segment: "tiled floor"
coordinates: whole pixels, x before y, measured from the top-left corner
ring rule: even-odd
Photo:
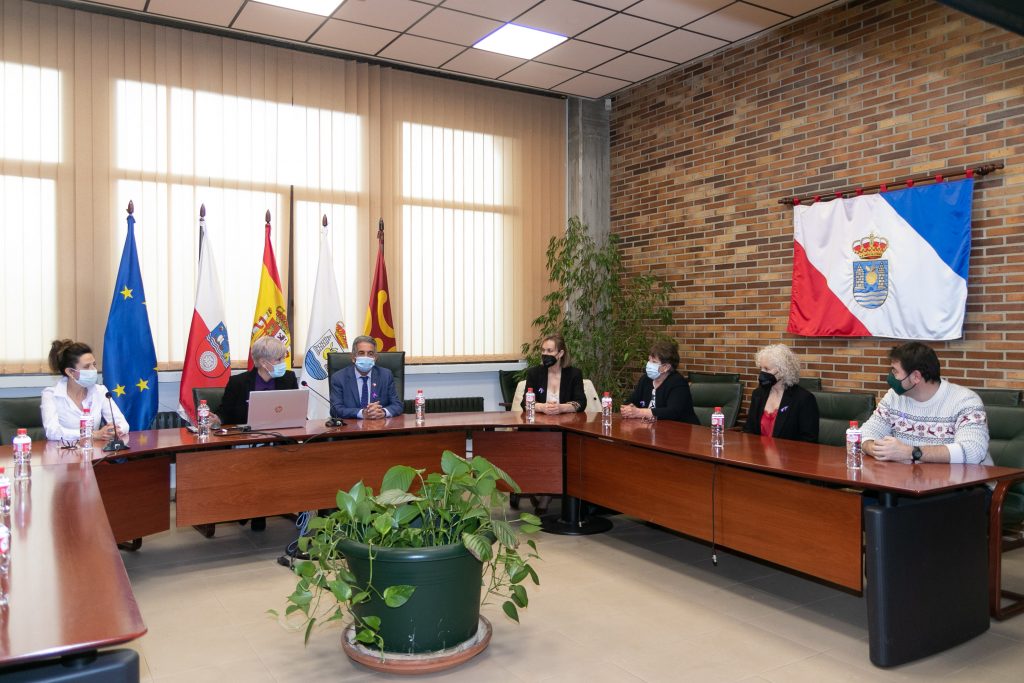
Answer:
[[[711,565],[708,547],[620,516],[609,534],[587,537],[539,535],[541,587],[531,589],[531,600],[519,626],[506,619],[495,605],[484,608],[496,631],[489,649],[459,669],[415,680],[488,681],[751,681],[792,682],[907,680],[1021,680],[1024,670],[1024,617],[993,625],[987,633],[945,653],[899,668],[881,671],[869,663],[864,600],[749,560],[719,552],[719,567]],[[290,573],[274,561],[294,532],[290,521],[274,517],[263,534],[235,524],[218,525],[216,538],[206,540],[189,528],[148,537],[139,553],[122,553],[149,633],[132,645],[141,655],[143,680],[229,683],[233,681],[351,681],[391,679],[350,663],[339,648],[340,626],[320,629],[304,648],[301,633],[286,630],[265,610],[280,607],[295,585]],[[1006,556],[1011,580],[1024,587],[1024,548]]]

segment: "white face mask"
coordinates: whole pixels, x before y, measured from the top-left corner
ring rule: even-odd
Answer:
[[[94,369],[83,369],[77,371],[78,376],[75,381],[81,386],[85,388],[89,388],[93,386],[97,383],[98,375],[98,371]]]
[[[645,368],[647,376],[652,380],[657,379],[661,372],[660,370],[661,364],[654,361],[648,361]]]

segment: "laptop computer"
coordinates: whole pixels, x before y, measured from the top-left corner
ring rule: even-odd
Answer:
[[[248,413],[248,424],[251,430],[265,430],[301,427],[305,425],[310,391],[307,389],[297,389],[293,390],[280,390],[254,391],[250,393]]]

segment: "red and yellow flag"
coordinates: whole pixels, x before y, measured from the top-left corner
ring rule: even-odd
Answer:
[[[378,351],[393,351],[397,349],[396,339],[389,298],[389,292],[386,267],[384,255],[384,221],[380,218],[378,226],[378,253],[375,271],[364,328],[364,334],[375,338],[377,343]]]
[[[271,217],[268,209],[266,214],[265,241],[259,289],[255,311],[250,346],[263,336],[273,336],[279,339],[285,344],[286,350],[285,364],[290,368],[290,353],[291,347],[290,330],[282,287],[271,242]],[[248,360],[248,368],[253,369],[251,350]]]

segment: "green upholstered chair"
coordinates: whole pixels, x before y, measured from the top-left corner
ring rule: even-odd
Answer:
[[[711,418],[715,407],[721,407],[725,417],[725,428],[732,428],[736,424],[742,397],[742,386],[738,381],[729,383],[716,381],[712,382],[691,382],[690,387],[695,412],[701,424],[705,426],[710,426]]]
[[[225,389],[224,387],[193,387],[193,397],[194,405],[198,406],[201,400],[206,400],[207,404],[210,409],[211,413],[217,413],[222,402]]]
[[[868,393],[820,391],[812,391],[817,403],[819,414],[819,434],[818,443],[837,446],[845,446],[845,434],[851,420],[855,420],[862,425],[873,413],[875,406],[875,395]]]
[[[470,412],[484,412],[484,397],[449,397],[447,398],[427,398],[425,404],[425,411],[428,415],[435,413]],[[408,399],[403,402],[405,414],[414,414],[415,408],[415,399]]]
[[[979,396],[982,400],[986,408],[990,406],[1017,406],[1021,405],[1021,391],[1010,389],[973,389]]]
[[[515,394],[517,384],[523,374],[523,370],[498,370],[499,385],[502,398],[502,404],[506,411],[510,411],[512,407],[513,398]]]
[[[395,352],[378,352],[376,359],[376,364],[391,371],[394,378],[396,390],[399,399],[404,401],[405,369],[405,352],[400,350]],[[347,352],[328,353],[328,376],[331,377],[336,371],[352,365],[352,354]]]
[[[815,377],[800,377],[798,384],[809,391],[822,391],[822,383],[821,378]]]
[[[41,412],[41,399],[38,395],[33,397],[0,398],[0,442],[8,449],[19,428],[26,428],[28,434],[34,441],[45,440],[45,431],[43,427]]]
[[[1024,546],[1024,481],[998,482],[994,491],[990,515],[990,603],[992,616],[999,620],[1024,612],[1024,595],[1001,588],[1001,558],[1004,551]],[[1024,406],[986,406],[990,438],[989,451],[996,465],[1024,469]],[[1010,604],[1004,604],[1003,599],[1010,599]]]
[[[736,383],[740,381],[740,375],[737,373],[716,373],[690,372],[687,379],[691,383]]]

